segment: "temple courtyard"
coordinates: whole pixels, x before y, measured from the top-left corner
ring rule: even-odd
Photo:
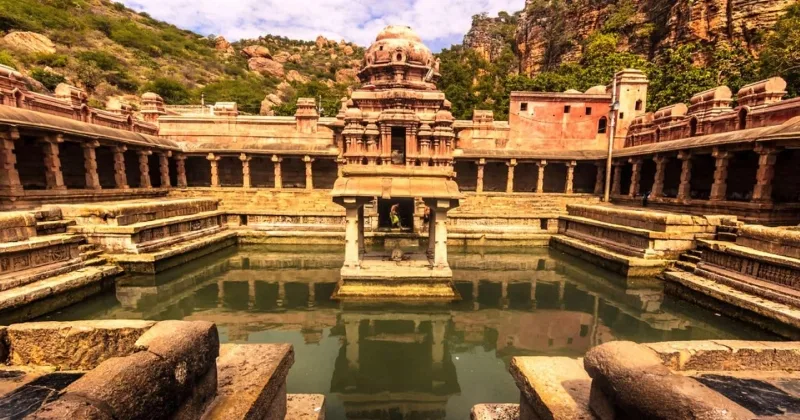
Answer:
[[[800,99],[785,99],[786,81],[777,77],[748,84],[734,94],[726,85],[695,94],[690,100],[646,113],[648,81],[643,72],[629,68],[585,92],[512,92],[508,121],[495,121],[491,111],[475,110],[472,120],[455,120],[445,94],[437,88],[440,62],[409,27],[388,26],[367,50],[358,76],[362,86],[343,98],[336,118],[320,117],[315,98],[300,98],[294,117],[244,115],[234,103],[218,103],[208,108],[166,105],[156,93],[143,94],[141,110],[117,101],[101,109],[89,107],[86,92],[62,82],[51,96],[29,91],[19,73],[0,64],[0,352],[0,418],[63,419],[420,419],[779,419],[800,417],[800,340],[800,307]]]

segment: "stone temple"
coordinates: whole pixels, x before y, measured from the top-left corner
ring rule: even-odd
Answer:
[[[456,289],[452,249],[463,251],[475,266],[490,267],[494,250],[548,247],[595,266],[632,288],[639,282],[655,282],[671,297],[784,339],[800,338],[800,98],[786,99],[786,81],[777,77],[748,84],[734,94],[726,85],[696,93],[690,100],[647,113],[648,79],[640,70],[622,69],[607,83],[582,92],[512,92],[508,121],[495,121],[491,111],[475,110],[472,120],[454,120],[446,95],[436,87],[441,76],[438,60],[409,27],[388,26],[365,53],[359,88],[343,99],[336,118],[320,117],[314,98],[299,99],[294,117],[254,116],[239,113],[236,104],[169,106],[156,93],[143,94],[141,110],[115,100],[101,109],[89,107],[85,91],[62,83],[51,96],[28,91],[20,73],[0,65],[0,315],[5,326],[0,328],[0,414],[28,418],[152,418],[219,418],[323,418],[325,396],[287,393],[286,377],[296,357],[292,345],[222,343],[215,323],[225,317],[176,321],[112,320],[27,322],[94,301],[111,289],[121,301],[158,300],[159,281],[184,266],[201,267],[216,252],[239,245],[328,247],[344,253],[335,288],[325,292],[343,305],[388,302],[440,305],[471,298],[477,311],[482,279],[470,279],[471,289]],[[560,328],[575,326],[580,343],[596,345],[583,360],[569,357],[517,356],[509,361],[510,374],[520,391],[520,403],[475,405],[472,418],[756,418],[764,408],[719,384],[721,374],[740,379],[735,387],[765,384],[799,402],[800,343],[726,340],[676,341],[642,344],[598,340],[600,302],[596,296],[590,310]],[[452,380],[456,370],[446,359],[448,322],[462,322],[464,341],[485,330],[487,323],[418,308],[421,314],[397,313],[346,313],[328,317],[344,319],[345,360],[339,372],[363,372],[365,353],[379,344],[426,346],[434,370],[429,382],[445,396],[459,393]],[[500,317],[520,292],[510,276],[541,271],[541,284],[564,274],[522,258],[497,277]],[[247,307],[256,307],[265,294],[256,279],[239,274]],[[343,395],[363,413],[376,413],[356,385],[339,381]],[[430,395],[408,394],[392,408],[431,404]],[[53,392],[24,402],[27,411],[3,412],[43,386]],[[279,307],[288,300],[290,282],[280,276],[274,294]],[[322,289],[313,280],[302,286],[310,308],[317,302]],[[626,293],[646,312],[660,305],[646,294]],[[562,309],[570,291],[562,280],[550,300]],[[380,331],[380,322],[408,320],[409,331]],[[214,298],[223,303],[231,292],[221,282]],[[529,354],[543,354],[555,341],[551,337]],[[774,418],[791,418],[782,399]],[[721,406],[732,416],[703,417]],[[257,263],[249,258],[235,263],[242,269]],[[536,300],[535,280],[525,293]],[[302,263],[313,270],[324,259]],[[656,314],[651,323],[669,324]]]

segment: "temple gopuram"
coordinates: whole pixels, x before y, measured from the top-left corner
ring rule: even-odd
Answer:
[[[500,301],[499,318],[514,294],[535,305],[537,280],[529,281],[529,271],[541,271],[558,307],[564,311],[566,280],[542,259],[535,265],[524,256],[502,264],[490,257],[494,249],[548,247],[603,270],[627,285],[656,281],[659,291],[789,340],[800,336],[800,98],[786,99],[786,82],[778,76],[748,84],[734,94],[726,85],[696,93],[689,101],[647,112],[648,77],[637,69],[623,69],[605,84],[580,92],[511,92],[508,121],[495,121],[492,111],[474,110],[472,120],[454,120],[450,103],[439,88],[439,61],[410,27],[387,26],[366,51],[359,77],[362,85],[343,99],[337,117],[321,117],[315,98],[300,98],[294,117],[242,115],[231,101],[207,106],[169,106],[155,92],[142,94],[140,110],[114,99],[101,110],[90,106],[85,91],[62,82],[52,95],[30,91],[20,73],[0,64],[0,316],[0,361],[28,372],[70,371],[72,383],[29,418],[143,418],[164,408],[152,401],[176,401],[167,411],[169,418],[319,418],[324,396],[286,393],[286,377],[296,355],[290,345],[221,344],[214,318],[182,321],[88,321],[71,324],[27,322],[115,289],[121,306],[108,314],[162,320],[159,310],[141,311],[137,305],[164,290],[156,276],[193,264],[186,289],[194,279],[258,265],[258,256],[221,261],[219,267],[198,267],[207,255],[240,245],[344,248],[343,260],[311,258],[291,263],[338,274],[337,282],[319,290],[311,274],[299,283],[310,308],[318,303],[320,290],[340,302],[433,301],[442,306],[464,299],[475,311],[407,309],[394,313],[320,311],[348,348],[336,360],[335,390],[353,417],[375,411],[368,391],[386,384],[352,380],[371,352],[382,355],[400,343],[431,356],[435,375],[403,391],[408,401],[389,401],[397,407],[416,406],[441,414],[448,397],[460,392],[444,335],[450,324],[460,329],[465,341],[495,342],[537,353],[555,345],[549,330],[565,329],[562,345],[590,351],[585,358],[509,357],[509,370],[521,392],[520,404],[475,406],[473,418],[667,418],[678,409],[700,418],[716,404],[743,419],[753,414],[709,389],[692,393],[686,383],[704,372],[736,371],[743,380],[767,374],[775,384],[800,371],[799,344],[724,340],[641,344],[629,342],[603,343],[598,337],[616,338],[599,324],[600,298],[587,292],[580,295],[594,313],[514,313],[514,325],[549,325],[538,341],[525,344],[527,331],[514,329],[502,337],[484,335],[486,312],[480,313],[479,297]],[[659,331],[685,327],[676,316],[663,317],[655,291],[618,297],[621,307],[645,308],[642,318]],[[494,264],[504,273],[484,280],[460,279],[450,264],[483,269]],[[253,279],[230,279],[243,285],[246,306],[266,300]],[[284,311],[287,280],[273,280],[275,306]],[[664,379],[638,388],[625,379],[630,372]],[[303,325],[314,315],[293,309],[258,322],[292,315]],[[405,321],[403,333],[375,328],[376,322]],[[72,350],[90,342],[105,343],[102,351],[84,353]],[[441,397],[429,402],[417,388],[436,388]],[[656,404],[642,393],[662,394],[674,403]],[[248,326],[234,320],[228,333],[233,339]],[[308,340],[319,340],[323,332],[304,328]],[[214,298],[225,302],[225,281],[221,281]],[[147,387],[147,374],[170,386]],[[454,286],[473,283],[469,296]]]

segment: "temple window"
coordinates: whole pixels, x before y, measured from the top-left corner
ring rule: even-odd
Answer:
[[[592,108],[590,107],[586,107],[585,112],[586,115],[588,116],[592,115]]]
[[[528,110],[528,103],[524,102],[522,103],[520,103],[520,111],[524,112]]]
[[[624,119],[624,113],[622,112],[620,112],[619,117],[620,120]]]
[[[739,111],[738,118],[738,129],[741,130],[747,128],[747,117],[748,113],[747,109],[743,109]]]
[[[605,117],[601,117],[598,122],[598,128],[597,132],[601,134],[606,133],[607,129],[607,118]]]
[[[642,110],[642,106],[643,104],[642,100],[637,100],[635,104],[635,110],[638,111]]]
[[[696,118],[692,118],[690,121],[690,137],[693,137],[697,135],[697,132],[698,122]]]
[[[564,113],[566,114],[570,113],[571,107],[570,105],[565,105],[564,108]]]

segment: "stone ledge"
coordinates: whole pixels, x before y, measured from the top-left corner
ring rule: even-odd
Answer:
[[[17,212],[4,212],[0,213],[0,243],[22,241],[36,236],[36,221],[34,215],[28,212],[19,211]]]
[[[672,232],[713,233],[715,226],[732,217],[728,216],[694,216],[682,214],[661,212],[603,205],[567,204],[568,215],[594,219],[608,223],[624,225],[653,231]]]
[[[520,404],[478,404],[472,407],[470,415],[470,420],[520,420]]]
[[[146,200],[135,200],[120,202],[104,202],[70,205],[59,205],[65,218],[75,218],[79,224],[100,224],[121,226],[171,217],[174,212],[188,209],[191,214],[216,210],[220,199],[202,198],[192,198],[190,199]],[[154,216],[144,216],[150,213]]]
[[[682,341],[650,343],[644,345],[659,354],[664,364],[669,368],[676,371],[764,371],[768,370],[783,371],[800,371],[800,348],[796,342],[773,342],[730,340],[711,340],[707,341]]]
[[[519,412],[519,419],[524,420],[543,418],[557,420],[587,420],[595,418],[588,408],[589,402],[591,379],[584,369],[582,360],[563,357],[513,357],[509,370],[521,392]]]
[[[583,241],[575,238],[568,237],[561,235],[556,235],[551,238],[550,245],[569,254],[598,265],[606,269],[627,277],[650,277],[660,274],[668,265],[668,261],[659,259],[647,259],[627,256],[619,254],[601,247]]]
[[[201,219],[223,216],[226,212],[219,210],[211,210],[213,211],[200,212],[188,215],[175,216],[148,221],[137,222],[120,226],[115,225],[95,224],[81,224],[69,227],[68,232],[73,233],[91,235],[97,234],[102,235],[133,235],[148,229],[163,227],[179,223],[188,222]]]
[[[287,394],[287,410],[285,420],[325,420],[325,396],[321,394]]]
[[[36,237],[26,240],[14,242],[0,243],[0,254],[17,252],[28,251],[44,248],[56,245],[79,243],[84,242],[84,238],[80,236],[68,234],[57,234],[55,235],[51,235]]]
[[[738,243],[734,244],[730,242],[711,240],[698,240],[698,244],[702,247],[738,256],[755,260],[762,260],[774,264],[800,271],[800,258],[776,254],[747,246]]]
[[[611,230],[623,232],[627,234],[644,237],[653,240],[673,240],[690,241],[694,240],[696,232],[668,232],[648,230],[643,228],[629,226],[622,224],[615,224],[599,220],[584,217],[568,215],[559,216],[559,220],[563,220],[583,224],[589,225]]]
[[[739,228],[736,244],[762,252],[777,255],[794,259],[800,259],[800,231],[796,231],[780,228],[775,228],[757,225],[746,225]]]

